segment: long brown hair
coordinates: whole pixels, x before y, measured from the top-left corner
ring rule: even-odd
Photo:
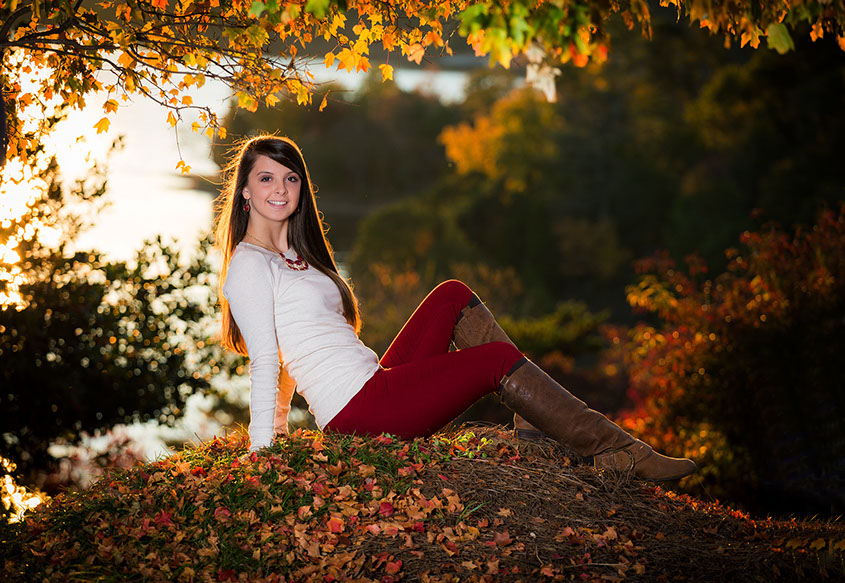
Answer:
[[[245,342],[233,318],[230,307],[222,292],[229,264],[235,248],[246,234],[249,216],[243,208],[244,204],[243,190],[257,158],[263,155],[296,172],[302,180],[298,209],[289,219],[288,242],[313,267],[330,277],[338,288],[341,295],[345,318],[357,333],[360,329],[360,319],[357,301],[350,286],[339,274],[334,258],[332,249],[325,235],[327,229],[317,208],[310,176],[299,147],[289,138],[266,135],[262,135],[243,142],[225,170],[226,182],[217,208],[215,229],[216,243],[222,253],[218,292],[222,315],[221,341],[224,346],[242,355],[247,355]]]

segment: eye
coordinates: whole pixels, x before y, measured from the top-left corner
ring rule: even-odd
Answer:
[[[299,182],[299,177],[295,175],[292,175],[288,177],[288,180],[294,183]]]
[[[268,182],[272,180],[272,177],[267,175],[263,175],[265,176],[260,177],[260,181],[263,182]]]

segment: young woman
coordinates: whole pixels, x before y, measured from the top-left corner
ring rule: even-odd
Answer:
[[[691,460],[665,457],[633,437],[565,390],[517,350],[479,299],[465,284],[451,279],[435,288],[415,311],[381,359],[358,339],[360,324],[356,300],[347,282],[339,275],[316,205],[309,174],[299,148],[288,138],[261,136],[245,142],[229,168],[229,176],[217,222],[217,240],[222,252],[220,300],[223,314],[222,335],[225,346],[250,358],[250,438],[252,451],[270,444],[275,434],[287,432],[287,418],[294,386],[306,400],[320,428],[344,433],[375,434],[385,432],[409,439],[434,433],[487,393],[497,392],[505,404],[532,425],[602,467],[627,470],[646,480],[678,479],[696,470]],[[453,341],[458,350],[449,352]]]

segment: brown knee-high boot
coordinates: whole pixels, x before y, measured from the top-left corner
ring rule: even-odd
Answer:
[[[453,339],[456,347],[461,349],[496,341],[502,341],[514,344],[500,327],[495,318],[485,305],[474,293],[469,303],[461,312],[462,316],[455,327]],[[516,413],[514,413],[514,429],[518,438],[525,439],[537,439],[543,436],[542,432]]]
[[[500,394],[504,403],[550,437],[573,450],[581,456],[592,457],[594,466],[632,472],[642,479],[657,481],[677,479],[693,473],[697,466],[687,458],[671,458],[653,451],[650,446],[634,438],[599,412],[591,409],[582,401],[570,393],[529,360],[525,359],[516,365],[500,382]]]

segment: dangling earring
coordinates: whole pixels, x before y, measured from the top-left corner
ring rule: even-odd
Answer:
[[[243,206],[243,210],[246,212],[248,212],[250,211],[250,207],[249,200],[245,198]]]

